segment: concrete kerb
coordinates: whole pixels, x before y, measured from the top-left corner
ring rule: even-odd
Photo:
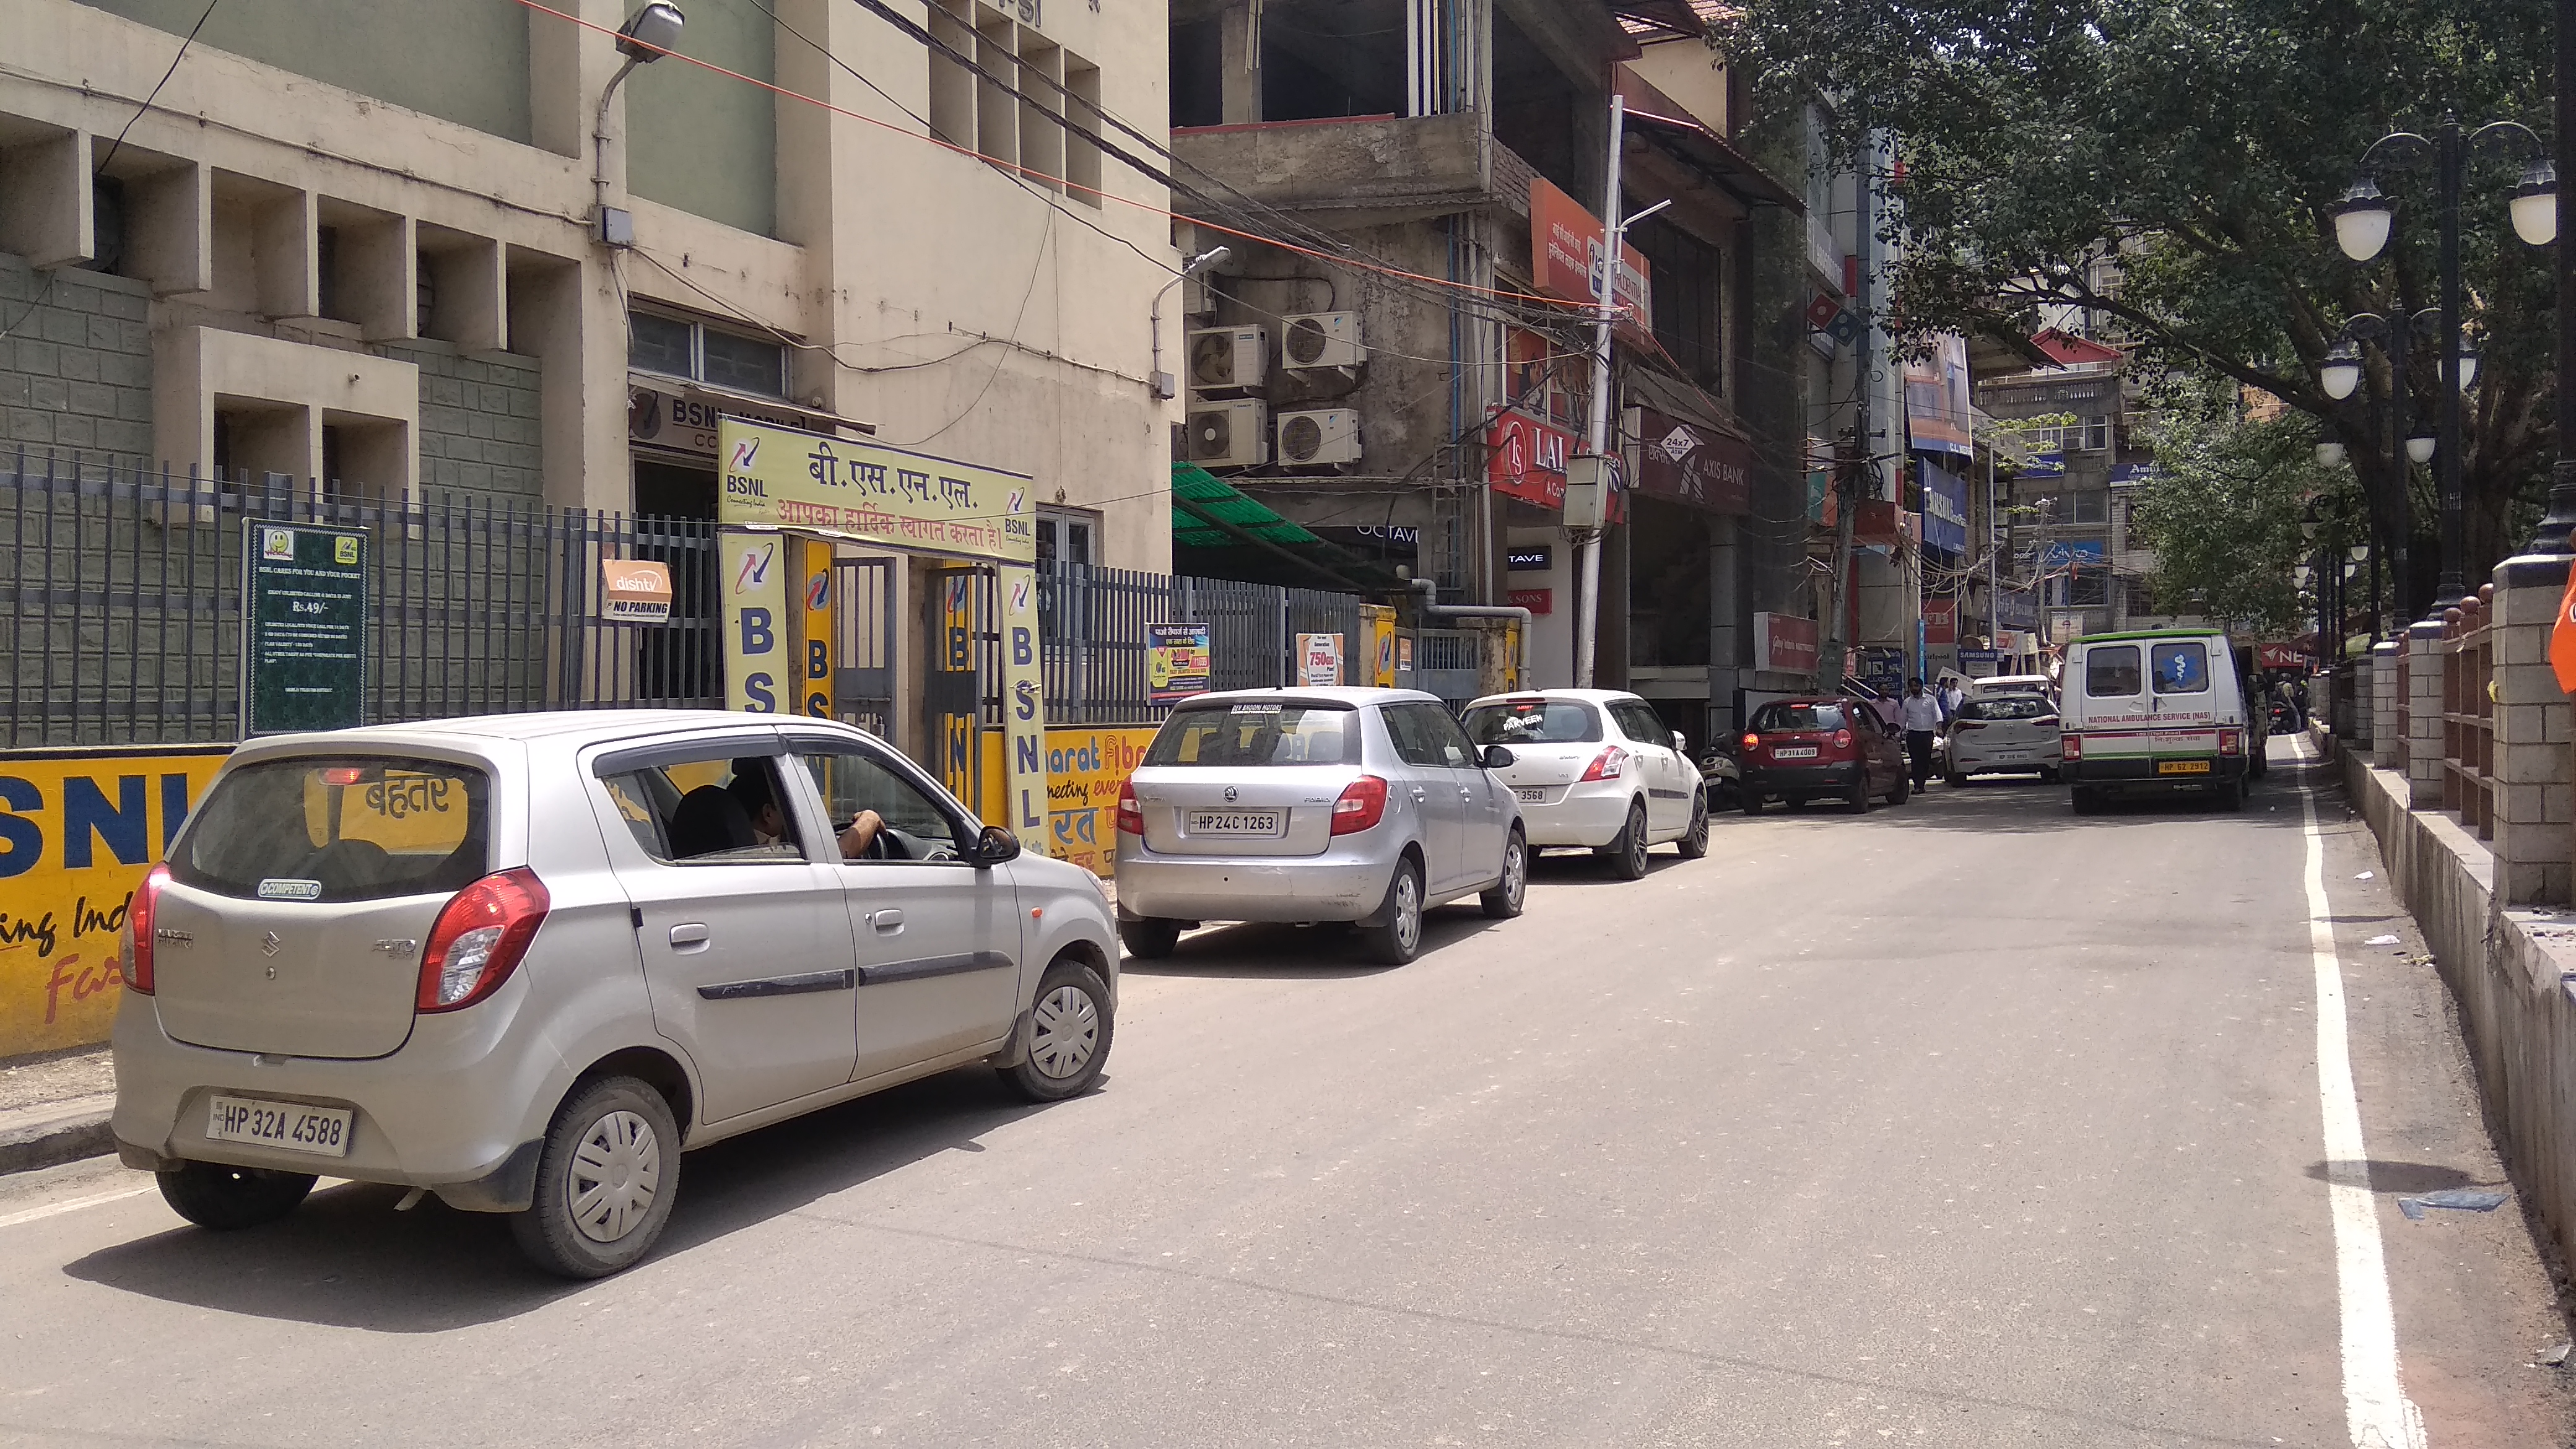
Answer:
[[[112,1093],[103,1098],[92,1097],[0,1114],[0,1174],[21,1172],[108,1154],[115,1150],[109,1126],[114,1099]]]
[[[2406,782],[2349,751],[2339,761],[2349,796],[2376,836],[2389,881],[2420,927],[2456,1003],[2485,1104],[2500,1130],[2507,1169],[2567,1261],[2576,1261],[2576,911],[2549,908],[2499,909],[2495,903],[2494,857],[2474,836],[2443,815],[2408,809]]]

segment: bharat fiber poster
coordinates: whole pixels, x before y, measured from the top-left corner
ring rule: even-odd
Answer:
[[[121,991],[120,937],[132,897],[216,772],[229,746],[114,752],[52,752],[0,758],[0,1059],[91,1044],[107,1039]]]

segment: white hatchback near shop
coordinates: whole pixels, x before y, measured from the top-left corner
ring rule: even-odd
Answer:
[[[1074,1096],[1096,1081],[1111,1044],[1117,959],[1106,901],[1087,871],[1029,854],[876,738],[838,723],[697,711],[581,711],[428,722],[259,739],[234,752],[132,903],[122,953],[127,987],[114,1028],[114,1136],[126,1164],[154,1171],[172,1208],[209,1229],[249,1228],[294,1210],[321,1175],[433,1191],[453,1208],[510,1215],[519,1244],[540,1266],[577,1279],[612,1273],[644,1255],[669,1219],[683,1151],[947,1068],[986,1061],[1033,1101]]]
[[[2057,782],[2061,732],[2057,703],[2038,692],[1989,692],[1969,695],[1951,721],[1944,742],[1943,768],[1948,786],[1965,787],[1970,777],[1982,774],[2035,772],[2047,783]]]
[[[1516,793],[1531,848],[1586,848],[1604,856],[1628,879],[1644,875],[1649,847],[1670,842],[1686,860],[1705,855],[1709,831],[1702,773],[1649,704],[1638,695],[1608,690],[1555,689],[1483,697],[1468,704],[1462,720],[1477,746],[1502,745],[1514,756],[1512,764],[1493,773]]]

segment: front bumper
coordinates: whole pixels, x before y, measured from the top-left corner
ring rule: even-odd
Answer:
[[[1134,835],[1120,835],[1117,847],[1115,881],[1118,914],[1123,918],[1281,922],[1360,921],[1381,907],[1404,841],[1377,839],[1381,830],[1341,837],[1322,855],[1292,857],[1179,856],[1151,852]]]
[[[1798,766],[1767,765],[1743,770],[1741,789],[1744,795],[1771,798],[1791,793],[1845,793],[1865,778],[1863,766],[1857,762],[1838,762],[1830,764]]]
[[[1527,843],[1533,847],[1570,848],[1603,848],[1615,842],[1624,831],[1632,804],[1639,797],[1624,781],[1580,783],[1546,789],[1550,795],[1563,791],[1560,799],[1537,803],[1522,800],[1520,807]]]

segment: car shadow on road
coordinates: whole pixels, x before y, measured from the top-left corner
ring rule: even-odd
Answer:
[[[1364,977],[1400,969],[1369,960],[1358,931],[1343,923],[1320,923],[1304,926],[1273,923],[1237,923],[1183,936],[1170,957],[1158,960],[1123,959],[1119,970],[1124,974],[1191,979],[1332,980]],[[1422,957],[1471,940],[1496,923],[1484,917],[1472,896],[1468,900],[1424,912]]]
[[[2090,829],[2119,829],[2163,819],[2230,819],[2257,826],[2299,828],[2302,822],[2293,783],[2278,771],[2254,786],[2243,812],[2227,811],[2210,798],[2180,794],[2107,799],[2090,815],[2074,814],[2067,787],[2019,777],[1979,778],[1964,787],[1940,786],[1903,806],[1878,806],[1865,818],[1868,824],[1883,828],[2001,834],[2038,834]],[[1811,804],[1802,814],[1829,819],[1850,815],[1841,805]],[[1764,817],[1790,814],[1777,804],[1766,809]]]
[[[505,1217],[452,1210],[431,1195],[409,1212],[392,1211],[402,1189],[350,1183],[316,1192],[301,1209],[275,1224],[229,1234],[184,1227],[92,1252],[63,1266],[71,1278],[172,1303],[273,1319],[391,1333],[432,1333],[515,1318],[598,1286],[552,1279],[519,1257]],[[983,1151],[976,1138],[1045,1109],[1013,1095],[992,1071],[978,1066],[951,1071],[686,1153],[672,1217],[660,1244],[629,1274],[650,1281],[655,1265],[947,1150]]]

